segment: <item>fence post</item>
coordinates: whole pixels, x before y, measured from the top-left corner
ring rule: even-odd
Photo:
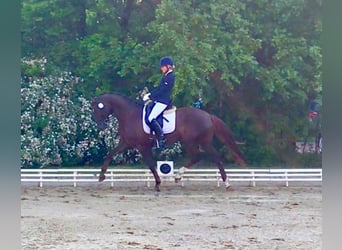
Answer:
[[[285,170],[285,174],[284,172],[285,176],[286,186],[287,188],[289,186],[288,175],[288,171]]]
[[[111,187],[115,186],[114,185],[114,171],[112,170],[110,171],[111,177]]]
[[[256,186],[255,177],[255,171],[253,171],[251,172],[252,176],[252,186],[255,187]]]
[[[42,187],[43,187],[43,170],[41,170],[39,171],[40,177],[40,181],[39,186]]]
[[[147,171],[145,173],[147,176],[147,184],[146,182],[148,189],[150,186],[150,177],[149,173],[151,172]]]
[[[73,186],[76,187],[77,185],[76,183],[76,179],[77,171],[74,171],[73,174],[73,179],[74,181]]]

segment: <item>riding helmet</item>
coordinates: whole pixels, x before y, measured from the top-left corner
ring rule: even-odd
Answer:
[[[166,57],[162,57],[160,60],[160,67],[165,66],[169,66],[167,65],[174,66],[174,64],[172,58],[168,56],[164,56]]]

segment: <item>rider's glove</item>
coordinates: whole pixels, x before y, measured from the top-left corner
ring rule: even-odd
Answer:
[[[143,101],[145,102],[150,99],[150,93],[146,94],[143,96]]]

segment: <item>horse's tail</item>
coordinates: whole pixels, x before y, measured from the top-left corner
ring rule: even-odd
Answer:
[[[234,159],[238,164],[242,166],[246,166],[247,165],[243,156],[237,145],[234,140],[233,135],[230,129],[221,119],[214,115],[210,115],[214,125],[214,130],[215,136],[217,136],[220,141],[227,146],[232,150],[232,154]]]

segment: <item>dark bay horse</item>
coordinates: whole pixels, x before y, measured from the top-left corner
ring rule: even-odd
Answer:
[[[232,156],[236,162],[242,166],[246,165],[244,158],[235,142],[230,129],[225,125],[221,119],[202,110],[190,107],[185,107],[176,109],[176,128],[174,132],[165,135],[167,140],[166,145],[170,145],[178,141],[180,141],[190,159],[186,163],[178,172],[182,173],[188,168],[200,160],[201,150],[210,155],[212,160],[216,163],[220,171],[221,177],[227,188],[230,186],[228,180],[223,164],[221,156],[212,145],[214,135],[231,150]],[[106,128],[106,123],[110,115],[114,115],[117,118],[119,126],[118,130],[120,137],[117,147],[108,153],[103,164],[99,178],[99,181],[103,181],[110,162],[115,154],[122,153],[131,148],[136,148],[141,154],[145,162],[149,167],[155,178],[155,189],[160,192],[160,185],[161,181],[156,168],[156,163],[153,159],[152,147],[152,143],[150,139],[150,135],[145,133],[143,129],[142,120],[143,104],[132,101],[126,97],[116,94],[103,94],[93,99],[92,103],[93,115],[98,126],[102,130]]]

